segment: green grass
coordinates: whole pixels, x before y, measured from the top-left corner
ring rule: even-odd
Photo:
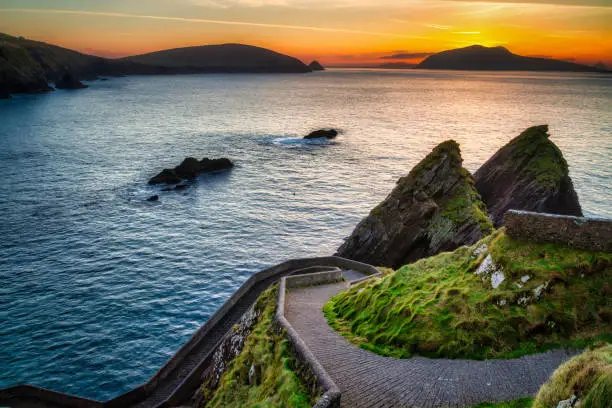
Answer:
[[[612,339],[612,254],[588,252],[554,244],[536,244],[511,240],[501,229],[471,247],[463,247],[451,253],[444,253],[407,265],[380,279],[365,282],[335,296],[323,308],[331,326],[355,344],[379,354],[403,358],[418,355],[437,357],[482,359],[493,358],[512,358],[560,347],[585,347],[593,342]],[[496,290],[492,288],[490,279],[474,273],[488,255],[503,271],[505,279]],[[480,254],[474,255],[476,248],[484,248]],[[527,276],[529,280],[524,283],[520,279]]]
[[[559,401],[566,400],[575,395],[580,403],[580,408],[609,408],[612,401],[612,345],[608,344],[600,347],[588,350],[559,367],[541,388],[536,397],[533,408],[555,408]]]
[[[218,387],[212,396],[206,395],[211,391],[204,389],[206,403],[202,407],[231,407],[302,408],[311,407],[318,397],[306,383],[302,369],[293,354],[291,344],[279,330],[274,326],[274,318],[278,288],[277,284],[263,293],[258,300],[256,307],[264,307],[263,312],[250,335],[246,339],[242,352],[229,363],[221,379]],[[255,370],[255,380],[253,384],[249,384],[249,372],[252,366]]]
[[[531,408],[533,403],[534,399],[529,397],[524,397],[526,398],[521,398],[513,401],[496,403],[482,403],[474,406],[471,408]]]

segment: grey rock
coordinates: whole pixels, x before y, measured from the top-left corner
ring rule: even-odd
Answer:
[[[351,235],[337,251],[337,255],[343,257],[371,264],[395,268],[422,258],[455,249],[460,246],[472,244],[492,231],[492,226],[486,215],[486,209],[473,185],[473,178],[462,166],[462,160],[458,144],[453,141],[446,141],[438,146],[405,177],[400,179],[391,194],[364,219],[357,226]]]

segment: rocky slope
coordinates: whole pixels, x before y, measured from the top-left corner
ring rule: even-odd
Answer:
[[[502,148],[483,165],[474,175],[476,188],[487,206],[491,218],[496,226],[502,225],[504,212],[511,209],[579,216],[583,214],[568,170],[568,165],[558,147],[549,139],[548,126],[544,125],[529,128]]]
[[[566,61],[543,58],[527,57],[514,54],[504,47],[486,47],[478,45],[445,51],[429,56],[416,67],[422,69],[478,70],[508,70],[531,71],[560,71],[583,72],[605,72],[598,68]]]
[[[43,70],[24,48],[4,41],[0,39],[0,95],[8,96],[12,93],[25,93],[46,92],[52,90],[49,86]]]
[[[405,177],[400,179],[391,194],[364,219],[358,225],[352,234],[338,250],[336,255],[380,266],[397,267],[440,252],[454,249],[462,245],[472,244],[492,231],[492,226],[486,215],[486,209],[474,187],[472,175],[462,167],[462,160],[458,144],[453,141],[446,141],[439,145]]]

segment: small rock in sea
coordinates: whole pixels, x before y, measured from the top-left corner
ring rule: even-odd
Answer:
[[[152,202],[157,201],[159,200],[159,196],[158,195],[154,195],[150,197],[147,200],[147,201]]]
[[[321,129],[312,132],[303,138],[305,139],[309,139],[324,138],[331,139],[335,138],[338,134],[338,131],[334,129]]]
[[[218,171],[232,168],[234,165],[229,159],[225,158],[214,159],[204,158],[199,161],[191,156],[182,161],[181,164],[172,169],[165,169],[149,180],[148,184],[152,185],[157,184],[178,184],[185,180],[194,179],[202,173]]]
[[[89,87],[78,80],[80,79],[68,72],[63,75],[61,79],[55,82],[55,87],[59,89],[63,89],[72,90],[88,88]]]
[[[11,95],[7,91],[1,90],[0,91],[0,99],[11,99]]]
[[[180,184],[182,185],[178,185],[174,187],[174,190],[184,190],[190,187],[189,186],[188,184]]]

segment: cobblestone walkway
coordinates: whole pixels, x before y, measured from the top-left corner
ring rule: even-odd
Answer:
[[[289,290],[286,300],[286,317],[340,389],[342,393],[341,406],[347,408],[417,407],[422,408],[470,406],[481,402],[513,400],[523,396],[533,395],[559,365],[571,357],[572,353],[561,350],[509,360],[490,360],[486,361],[415,358],[399,359],[380,356],[354,346],[329,327],[322,311],[323,306],[329,298],[347,286],[346,282]],[[355,273],[345,274],[345,279],[350,280],[358,278]]]

